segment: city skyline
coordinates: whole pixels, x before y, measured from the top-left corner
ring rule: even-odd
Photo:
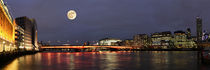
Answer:
[[[39,31],[38,35],[39,41],[44,40],[69,40],[71,41],[82,40],[86,41],[91,40],[98,40],[105,37],[111,37],[123,39],[132,38],[136,34],[150,34],[156,32],[170,31],[173,32],[177,30],[186,30],[187,28],[191,28],[192,34],[195,35],[196,33],[196,21],[195,17],[200,16],[203,20],[203,29],[209,31],[210,29],[207,28],[208,24],[208,17],[209,19],[208,11],[210,12],[207,7],[209,2],[203,0],[195,1],[197,0],[189,1],[171,1],[173,0],[168,1],[164,0],[160,2],[152,0],[148,1],[145,0],[141,1],[134,0],[132,1],[127,1],[123,0],[120,4],[118,1],[94,1],[96,0],[88,1],[80,1],[62,0],[58,5],[57,1],[50,1],[44,0],[46,1],[38,0],[34,1],[30,0],[14,1],[7,0],[7,4],[9,7],[10,11],[14,17],[27,16],[37,19],[38,31]],[[68,20],[66,14],[69,9],[74,9],[78,13],[78,17],[73,21]]]
[[[129,70],[174,70],[210,70],[210,27],[210,20],[208,20],[210,17],[209,0],[149,0],[80,0],[17,0],[14,1],[10,0],[0,0],[0,70]]]

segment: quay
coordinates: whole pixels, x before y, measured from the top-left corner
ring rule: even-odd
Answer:
[[[1,52],[0,55],[0,60],[1,58],[0,63],[0,67],[1,67],[7,64],[11,61],[13,61],[13,59],[14,59],[21,56],[34,54],[38,52],[36,51],[22,51],[20,52],[16,51],[13,51],[9,52]]]

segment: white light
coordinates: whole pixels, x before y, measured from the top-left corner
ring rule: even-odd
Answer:
[[[24,46],[20,46],[19,48],[24,48]]]
[[[72,10],[69,10],[67,14],[68,19],[73,20],[77,17],[75,16],[77,16],[76,11]]]

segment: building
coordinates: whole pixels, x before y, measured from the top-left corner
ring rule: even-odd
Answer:
[[[134,42],[135,41],[131,39],[128,39],[124,40],[121,42],[123,46],[133,46]]]
[[[208,32],[207,34],[207,31],[204,30],[202,37],[202,42],[209,42],[209,36],[210,36]]]
[[[38,39],[38,33],[36,21],[35,19],[31,19],[32,25],[33,23],[32,34],[32,43],[35,48],[35,50],[39,50]]]
[[[13,23],[13,20],[9,12],[7,7],[4,3],[3,0],[0,0],[0,52],[8,51],[12,51],[16,49],[15,44],[15,35],[14,37],[15,33],[15,28],[13,27],[15,27]]]
[[[164,31],[166,32],[157,33],[153,33],[151,36],[152,44],[151,44],[154,49],[167,49],[173,47],[172,40],[171,42],[172,38],[172,35],[170,31]]]
[[[15,28],[15,44],[18,50],[19,51],[23,51],[24,49],[24,29],[16,24],[14,20]]]
[[[38,45],[37,41],[38,43],[37,38],[37,27],[36,23],[34,19],[29,19],[29,18],[25,16],[23,17],[19,17],[15,19],[17,25],[18,25],[24,29],[24,49],[27,51],[38,50]]]
[[[187,28],[187,32],[185,33],[187,33],[187,37],[188,39],[191,38],[191,29],[189,28]]]
[[[196,24],[197,36],[197,42],[201,42],[202,40],[202,33],[203,35],[202,30],[202,19],[200,17],[196,17]]]
[[[157,32],[152,34],[151,35],[152,45],[151,43],[152,47],[152,48],[156,49],[160,47],[161,47],[161,40],[162,34]]]
[[[192,38],[189,38],[188,40],[187,35],[184,31],[175,31],[174,33],[174,37],[173,41],[175,46],[175,48],[195,48],[196,47],[196,43],[194,42]]]
[[[175,47],[174,46],[172,42],[172,33],[169,31],[164,31],[166,32],[162,32],[161,42],[161,46],[163,46],[160,48],[165,49],[167,49]]]
[[[112,38],[106,38],[99,40],[99,45],[106,46],[115,46],[120,45],[117,43],[122,41],[123,40]]]
[[[197,36],[191,36],[191,40],[195,42],[197,41]]]
[[[146,34],[136,34],[138,35],[134,35],[133,39],[134,43],[133,41],[133,46],[142,47],[147,48],[150,44],[149,40],[149,36]]]
[[[184,31],[175,31],[174,34],[174,41],[173,39],[175,47],[178,48],[182,48],[186,46],[187,36]]]

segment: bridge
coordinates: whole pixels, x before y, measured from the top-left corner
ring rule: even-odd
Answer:
[[[39,48],[44,49],[57,48],[67,48],[76,49],[89,48],[109,48],[122,49],[132,49],[134,47],[126,46],[43,46]]]
[[[44,51],[48,50],[46,51],[53,50],[62,50],[66,51],[67,50],[68,51],[73,49],[76,50],[85,50],[83,49],[88,50],[94,50],[98,49],[103,50],[111,49],[120,50],[126,50],[137,49],[137,47],[125,46],[67,46],[63,45],[61,46],[41,46],[40,49]]]
[[[75,50],[79,51],[78,50],[80,51],[83,50],[90,50],[88,51],[93,50],[135,50],[142,49],[142,47],[138,46],[77,46],[63,45],[58,46],[54,45],[44,45],[46,46],[41,46],[40,49],[41,50],[45,51],[54,50],[68,51]],[[196,44],[200,47],[206,48],[204,47],[210,47],[210,42],[204,42]]]

